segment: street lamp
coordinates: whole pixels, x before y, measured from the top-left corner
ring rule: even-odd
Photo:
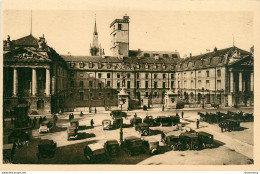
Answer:
[[[123,132],[122,128],[123,122],[123,118],[121,117],[120,131],[120,141],[122,144],[123,140]],[[126,101],[124,100],[126,99],[121,99],[119,104],[121,105],[121,114],[122,112],[122,105],[124,105]]]

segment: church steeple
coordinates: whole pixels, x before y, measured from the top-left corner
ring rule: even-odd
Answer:
[[[90,50],[91,56],[100,56],[102,55],[101,46],[99,46],[98,39],[97,25],[96,22],[96,15],[95,17],[95,22],[94,26],[93,39],[92,45],[90,45]]]

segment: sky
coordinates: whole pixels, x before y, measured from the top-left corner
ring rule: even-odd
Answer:
[[[134,10],[122,11],[102,10],[98,11],[82,10],[32,10],[32,34],[36,37],[45,36],[48,45],[52,47],[60,54],[68,54],[69,51],[72,55],[90,55],[89,48],[93,38],[94,24],[96,14],[97,27],[99,38],[99,42],[105,50],[105,55],[110,55],[110,34],[109,25],[115,19],[121,19],[126,13],[130,18],[130,42],[130,50],[137,49],[155,51],[178,51],[182,57],[189,54],[196,55],[203,53],[208,49],[213,50],[215,46],[219,49],[233,46],[233,40],[236,47],[249,51],[251,46],[254,45],[254,13],[245,11],[156,11]],[[3,40],[10,34],[11,40],[20,38],[30,34],[31,22],[31,10],[4,10],[3,17]]]

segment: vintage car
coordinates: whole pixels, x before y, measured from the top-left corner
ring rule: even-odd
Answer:
[[[177,136],[175,132],[171,132],[165,133],[163,132],[161,135],[161,142],[162,142],[166,145],[172,149],[176,150],[178,149],[179,137],[180,136]]]
[[[202,146],[201,142],[200,142],[197,134],[196,133],[188,132],[184,132],[186,133],[181,133],[179,137],[179,140],[182,145],[186,147],[186,149],[193,150],[197,150],[202,148]]]
[[[172,121],[170,117],[163,116],[159,117],[161,118],[161,126],[172,126]]]
[[[175,116],[169,116],[169,117],[172,121],[172,125],[175,125],[180,123],[180,118],[181,117],[177,116],[173,115]]]
[[[43,139],[42,139],[38,145],[38,153],[37,155],[38,159],[43,158],[50,158],[54,157],[57,146],[57,145],[53,140]]]
[[[113,128],[111,122],[112,124],[112,121],[107,119],[102,121],[103,130],[111,130]]]
[[[119,155],[120,151],[119,144],[117,140],[107,140],[104,145],[105,151],[110,157],[117,156]]]
[[[125,117],[126,118],[127,117],[127,113],[125,112],[120,111],[122,110],[113,110],[112,112],[111,110],[110,116],[114,118],[113,119],[117,117]]]
[[[44,121],[40,124],[39,133],[47,133],[52,131],[50,130],[52,130],[54,125],[53,124],[51,121]]]
[[[104,144],[98,143],[93,143],[95,144],[90,144],[85,147],[84,150],[84,155],[87,160],[91,163],[97,162],[101,161],[105,159],[105,149],[103,145]]]
[[[75,119],[72,119],[70,122],[70,126],[73,126],[77,128],[78,130],[79,125],[79,121]]]
[[[143,147],[143,141],[139,138],[135,136],[129,136],[128,138],[127,136],[121,144],[121,148],[126,151],[129,156],[136,155],[140,154],[145,152],[145,149]]]
[[[3,147],[3,163],[12,163],[13,161],[14,154],[15,152],[15,148],[14,144],[4,144]]]
[[[123,119],[120,117],[116,117],[113,122],[113,126],[112,124],[114,130],[115,129],[116,129],[121,127],[121,123],[123,127]]]
[[[196,134],[198,137],[200,143],[202,143],[203,147],[211,146],[212,145],[214,141],[214,137],[213,135],[203,131],[198,131],[200,132],[196,132]]]
[[[155,120],[153,116],[149,115],[151,116],[147,116],[143,119],[143,123],[146,123],[150,125],[148,126],[158,126],[158,125]]]
[[[136,118],[132,118],[130,121],[130,125],[132,126],[139,125],[137,124],[142,123],[142,118],[138,117],[134,117]]]
[[[227,119],[225,120],[220,123],[219,122],[219,126],[228,131],[233,131],[240,128],[240,121],[231,119]]]
[[[135,130],[139,132],[139,134],[140,132],[142,136],[146,136],[150,135],[150,131],[149,126],[147,123],[140,123],[137,125],[135,125]]]
[[[157,139],[151,138],[144,138],[143,141],[143,145],[145,149],[145,150],[149,152],[149,154],[158,154],[159,152],[159,141],[155,140]]]
[[[77,139],[78,135],[78,131],[77,127],[73,126],[69,126],[67,129],[67,139],[68,141],[72,139]]]
[[[30,135],[27,133],[23,131],[20,131],[16,130],[18,131],[13,131],[8,137],[8,144],[14,143],[17,144],[15,143],[20,143],[30,141]]]

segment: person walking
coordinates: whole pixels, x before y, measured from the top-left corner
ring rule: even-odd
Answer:
[[[182,119],[184,116],[184,112],[182,110]]]
[[[196,122],[197,126],[197,129],[199,129],[199,120],[198,118]]]
[[[222,123],[220,123],[221,130],[222,134],[223,132],[224,127],[223,129],[224,125],[223,123]]]
[[[97,112],[97,110],[95,106],[95,115]]]
[[[92,128],[94,124],[94,123],[93,119],[92,118],[90,122],[91,126]]]
[[[41,122],[43,121],[41,116],[40,115],[39,124],[43,123]]]
[[[162,111],[164,111],[164,104],[162,107]]]

